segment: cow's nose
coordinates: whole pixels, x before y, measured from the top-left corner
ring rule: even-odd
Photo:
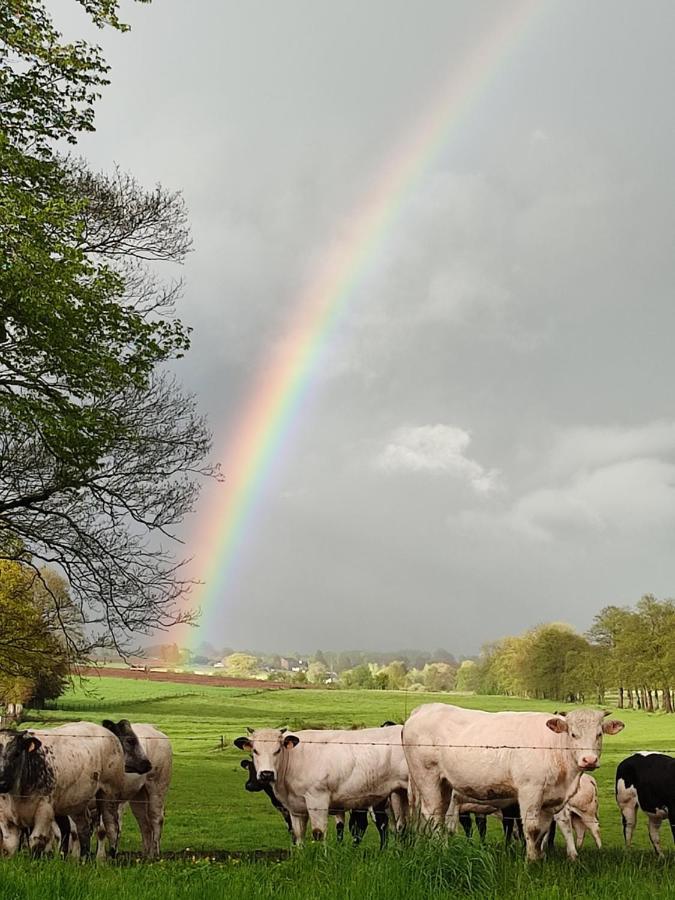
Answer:
[[[258,779],[262,782],[272,782],[274,779],[274,772],[269,770],[263,770],[258,773]]]
[[[595,769],[598,764],[598,756],[594,754],[589,754],[582,757],[581,762],[582,768],[587,769]]]

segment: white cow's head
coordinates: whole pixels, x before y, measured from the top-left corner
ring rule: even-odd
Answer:
[[[576,764],[581,771],[588,771],[598,768],[601,750],[603,734],[616,734],[624,728],[624,723],[618,720],[602,721],[608,713],[590,709],[578,709],[565,714],[558,714],[546,722],[547,727],[553,732],[566,735],[565,745],[572,752]]]
[[[272,784],[276,779],[283,750],[291,750],[296,747],[300,740],[296,735],[286,733],[286,729],[259,729],[250,733],[248,737],[238,737],[233,744],[241,750],[252,753],[254,767],[257,778],[261,783]]]

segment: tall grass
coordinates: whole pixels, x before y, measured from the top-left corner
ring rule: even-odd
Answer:
[[[131,900],[149,896],[170,900],[222,900],[223,896],[244,900],[261,900],[279,896],[287,900],[440,900],[452,897],[515,898],[526,900],[570,900],[656,897],[675,898],[675,864],[671,861],[658,864],[641,852],[596,854],[571,865],[560,853],[541,863],[527,865],[520,854],[493,845],[485,847],[456,838],[448,843],[428,840],[393,846],[382,852],[371,849],[310,845],[294,852],[283,862],[255,862],[235,859],[223,864],[196,857],[194,861],[108,864],[100,866],[57,860],[32,861],[24,856],[0,863],[0,896],[5,900]]]

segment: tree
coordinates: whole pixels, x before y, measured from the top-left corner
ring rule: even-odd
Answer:
[[[306,675],[307,681],[313,684],[325,684],[328,671],[327,666],[315,659],[316,660],[309,664]]]
[[[59,696],[67,683],[70,656],[63,640],[64,630],[78,630],[78,621],[70,602],[66,581],[56,573],[44,568],[37,570],[21,562],[0,560],[0,698],[3,702],[40,703]],[[51,597],[56,597],[56,604],[51,602]]]
[[[256,657],[250,654],[240,652],[236,652],[222,659],[226,674],[232,677],[254,677],[258,672],[258,662]]]
[[[455,686],[457,670],[446,662],[428,663],[423,670],[423,682],[429,691],[436,692],[453,690]]]
[[[80,132],[93,129],[93,104],[107,79],[107,67],[98,50],[82,42],[63,44],[40,0],[9,0],[0,7],[0,31],[6,52],[0,57],[0,508],[0,555],[8,559],[22,559],[23,549],[63,567],[77,600],[90,644],[123,646],[134,632],[162,628],[191,618],[181,604],[189,585],[166,545],[173,528],[194,505],[200,476],[217,474],[205,461],[211,438],[192,401],[157,366],[182,355],[189,347],[189,332],[172,313],[180,282],[159,280],[157,265],[165,261],[182,262],[190,246],[185,207],[180,195],[163,189],[143,190],[132,177],[116,171],[110,176],[91,173],[83,162],[56,154],[55,141],[75,142]],[[116,0],[82,0],[81,4],[96,23],[123,30]]]
[[[480,685],[480,669],[474,660],[463,660],[457,671],[455,687],[456,691],[478,692]]]
[[[340,679],[344,688],[373,689],[376,685],[370,667],[366,664],[362,664],[352,669],[348,669],[342,672]]]

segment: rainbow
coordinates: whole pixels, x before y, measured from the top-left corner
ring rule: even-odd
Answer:
[[[244,545],[249,541],[258,510],[302,412],[320,366],[322,355],[340,320],[346,315],[354,289],[363,279],[413,191],[463,121],[504,66],[545,5],[544,0],[520,0],[454,69],[408,141],[389,159],[363,203],[348,220],[347,228],[325,257],[322,266],[295,304],[294,312],[272,358],[266,359],[252,386],[232,432],[226,438],[221,458],[225,475],[225,486],[209,486],[210,506],[201,516],[194,546],[200,547],[201,584],[194,593],[203,614],[199,630],[189,637],[192,644],[206,631],[213,611],[221,605],[234,584]]]

